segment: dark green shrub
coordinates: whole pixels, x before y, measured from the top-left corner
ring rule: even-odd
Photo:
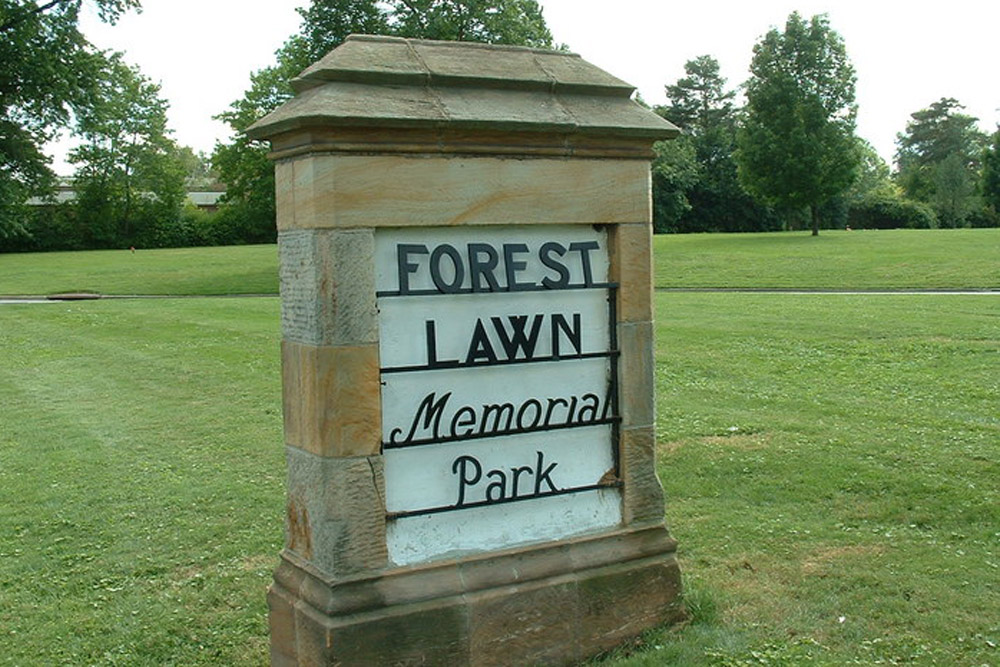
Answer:
[[[895,196],[875,195],[852,204],[848,216],[848,226],[858,229],[894,229],[901,228],[920,229],[937,228],[937,220],[931,208],[921,203]]]

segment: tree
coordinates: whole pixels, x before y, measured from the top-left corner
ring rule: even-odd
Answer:
[[[807,22],[795,12],[788,17],[784,32],[773,29],[755,46],[750,78],[746,85],[746,117],[738,138],[737,158],[740,180],[750,193],[768,203],[790,211],[806,208],[810,211],[813,236],[819,233],[820,207],[849,188],[856,175],[858,158],[854,134],[856,113],[855,96],[855,74],[841,36],[831,29],[825,16],[815,16]]]
[[[685,63],[685,75],[674,84],[664,87],[669,105],[656,107],[654,111],[682,128],[683,134],[673,141],[657,144],[653,168],[654,226],[657,231],[695,232],[710,231],[755,231],[769,228],[775,217],[769,210],[756,204],[739,183],[734,159],[738,114],[734,106],[735,91],[727,90],[717,60],[705,54]],[[685,161],[690,156],[690,165]]]
[[[94,82],[102,60],[77,29],[81,0],[53,0],[40,4],[27,0],[0,0],[0,241],[25,234],[24,202],[30,197],[46,193],[52,187],[54,176],[48,166],[49,160],[41,147],[69,123],[72,114],[92,103],[95,98]],[[91,0],[103,20],[113,23],[124,11],[139,7],[139,0]]]
[[[681,218],[692,209],[687,193],[699,182],[700,172],[692,143],[682,136],[673,140],[656,142],[653,146],[655,155],[651,168],[652,181],[653,227],[655,233],[686,231],[682,229]]]
[[[964,107],[955,98],[942,98],[926,108],[912,114],[905,131],[897,136],[897,180],[907,196],[933,206],[945,226],[960,226],[979,203],[976,199],[975,187],[979,177],[982,154],[988,139],[977,127],[977,119],[961,112]]]
[[[168,134],[166,113],[169,104],[160,97],[160,87],[142,76],[138,69],[126,65],[117,53],[108,57],[99,77],[99,100],[79,111],[74,132],[83,142],[69,153],[69,161],[76,165],[77,215],[85,246],[106,247],[155,244],[156,226],[173,224],[179,214],[184,197],[184,169],[179,150]]]
[[[532,47],[552,48],[552,36],[546,25],[537,0],[396,0],[389,2],[388,20],[390,32],[405,37],[459,41],[470,41],[501,44],[513,44]]]
[[[232,230],[232,236],[255,241],[274,240],[275,217],[273,167],[267,157],[267,147],[264,142],[252,141],[243,134],[250,125],[292,97],[290,79],[341,43],[351,33],[384,34],[415,38],[462,40],[544,47],[550,47],[553,41],[536,0],[325,0],[314,0],[307,8],[299,9],[302,20],[299,32],[287,40],[276,55],[276,64],[251,74],[251,85],[245,94],[217,117],[233,128],[235,138],[228,143],[217,143],[212,160],[228,190],[219,213]]]
[[[981,185],[984,201],[992,210],[995,215],[1000,213],[1000,125],[991,137],[990,145],[984,150],[981,180]]]

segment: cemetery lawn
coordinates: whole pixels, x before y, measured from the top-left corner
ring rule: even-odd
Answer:
[[[1000,229],[825,231],[815,238],[806,233],[655,235],[655,287],[671,289],[685,288],[875,290],[892,289],[1000,289]],[[187,249],[117,250],[48,253],[0,254],[0,296],[88,292],[109,295],[187,295],[278,294],[276,245],[258,245]]]
[[[0,254],[0,295],[45,295],[63,293],[91,293],[112,295],[185,295],[277,294],[278,289],[276,244],[242,246],[138,250],[133,253],[129,249],[42,253]]]
[[[805,232],[781,232],[777,233],[656,235],[653,242],[655,259],[654,284],[660,288],[755,288],[862,290],[925,289],[1000,289],[1000,229],[944,229],[940,230],[908,230],[822,231],[816,238]]]
[[[643,641],[606,658],[613,665],[978,664],[1000,663],[1000,373],[1000,296],[820,295],[661,293],[656,296],[659,473],[666,489],[666,520],[677,539],[690,619],[684,626],[648,632]],[[98,301],[0,306],[0,403],[0,664],[261,665],[267,662],[266,590],[282,543],[284,476],[279,377],[279,304],[277,298]]]

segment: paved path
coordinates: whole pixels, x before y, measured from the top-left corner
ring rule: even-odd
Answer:
[[[957,290],[913,289],[889,290],[856,290],[810,289],[754,288],[654,288],[657,293],[735,293],[758,294],[813,295],[840,295],[855,296],[878,295],[929,295],[1000,296],[1000,289],[982,290]],[[196,295],[71,295],[66,297],[37,295],[11,296],[0,296],[0,305],[11,304],[62,303],[72,301],[107,299],[180,299],[203,298],[278,298],[278,294],[253,293],[249,294]]]
[[[914,289],[884,290],[854,290],[820,289],[764,288],[666,288],[658,287],[654,290],[659,293],[737,293],[760,294],[826,295],[968,295],[1000,295],[1000,290],[995,289],[983,290]]]

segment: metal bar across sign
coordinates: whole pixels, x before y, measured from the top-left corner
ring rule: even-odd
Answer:
[[[379,316],[383,438],[386,482],[387,540],[394,563],[418,562],[453,551],[488,550],[495,543],[509,544],[512,529],[530,541],[604,528],[621,522],[617,467],[618,405],[616,372],[618,355],[614,308],[617,285],[608,282],[607,233],[602,229],[582,225],[480,228],[380,229],[376,235],[376,280]]]

